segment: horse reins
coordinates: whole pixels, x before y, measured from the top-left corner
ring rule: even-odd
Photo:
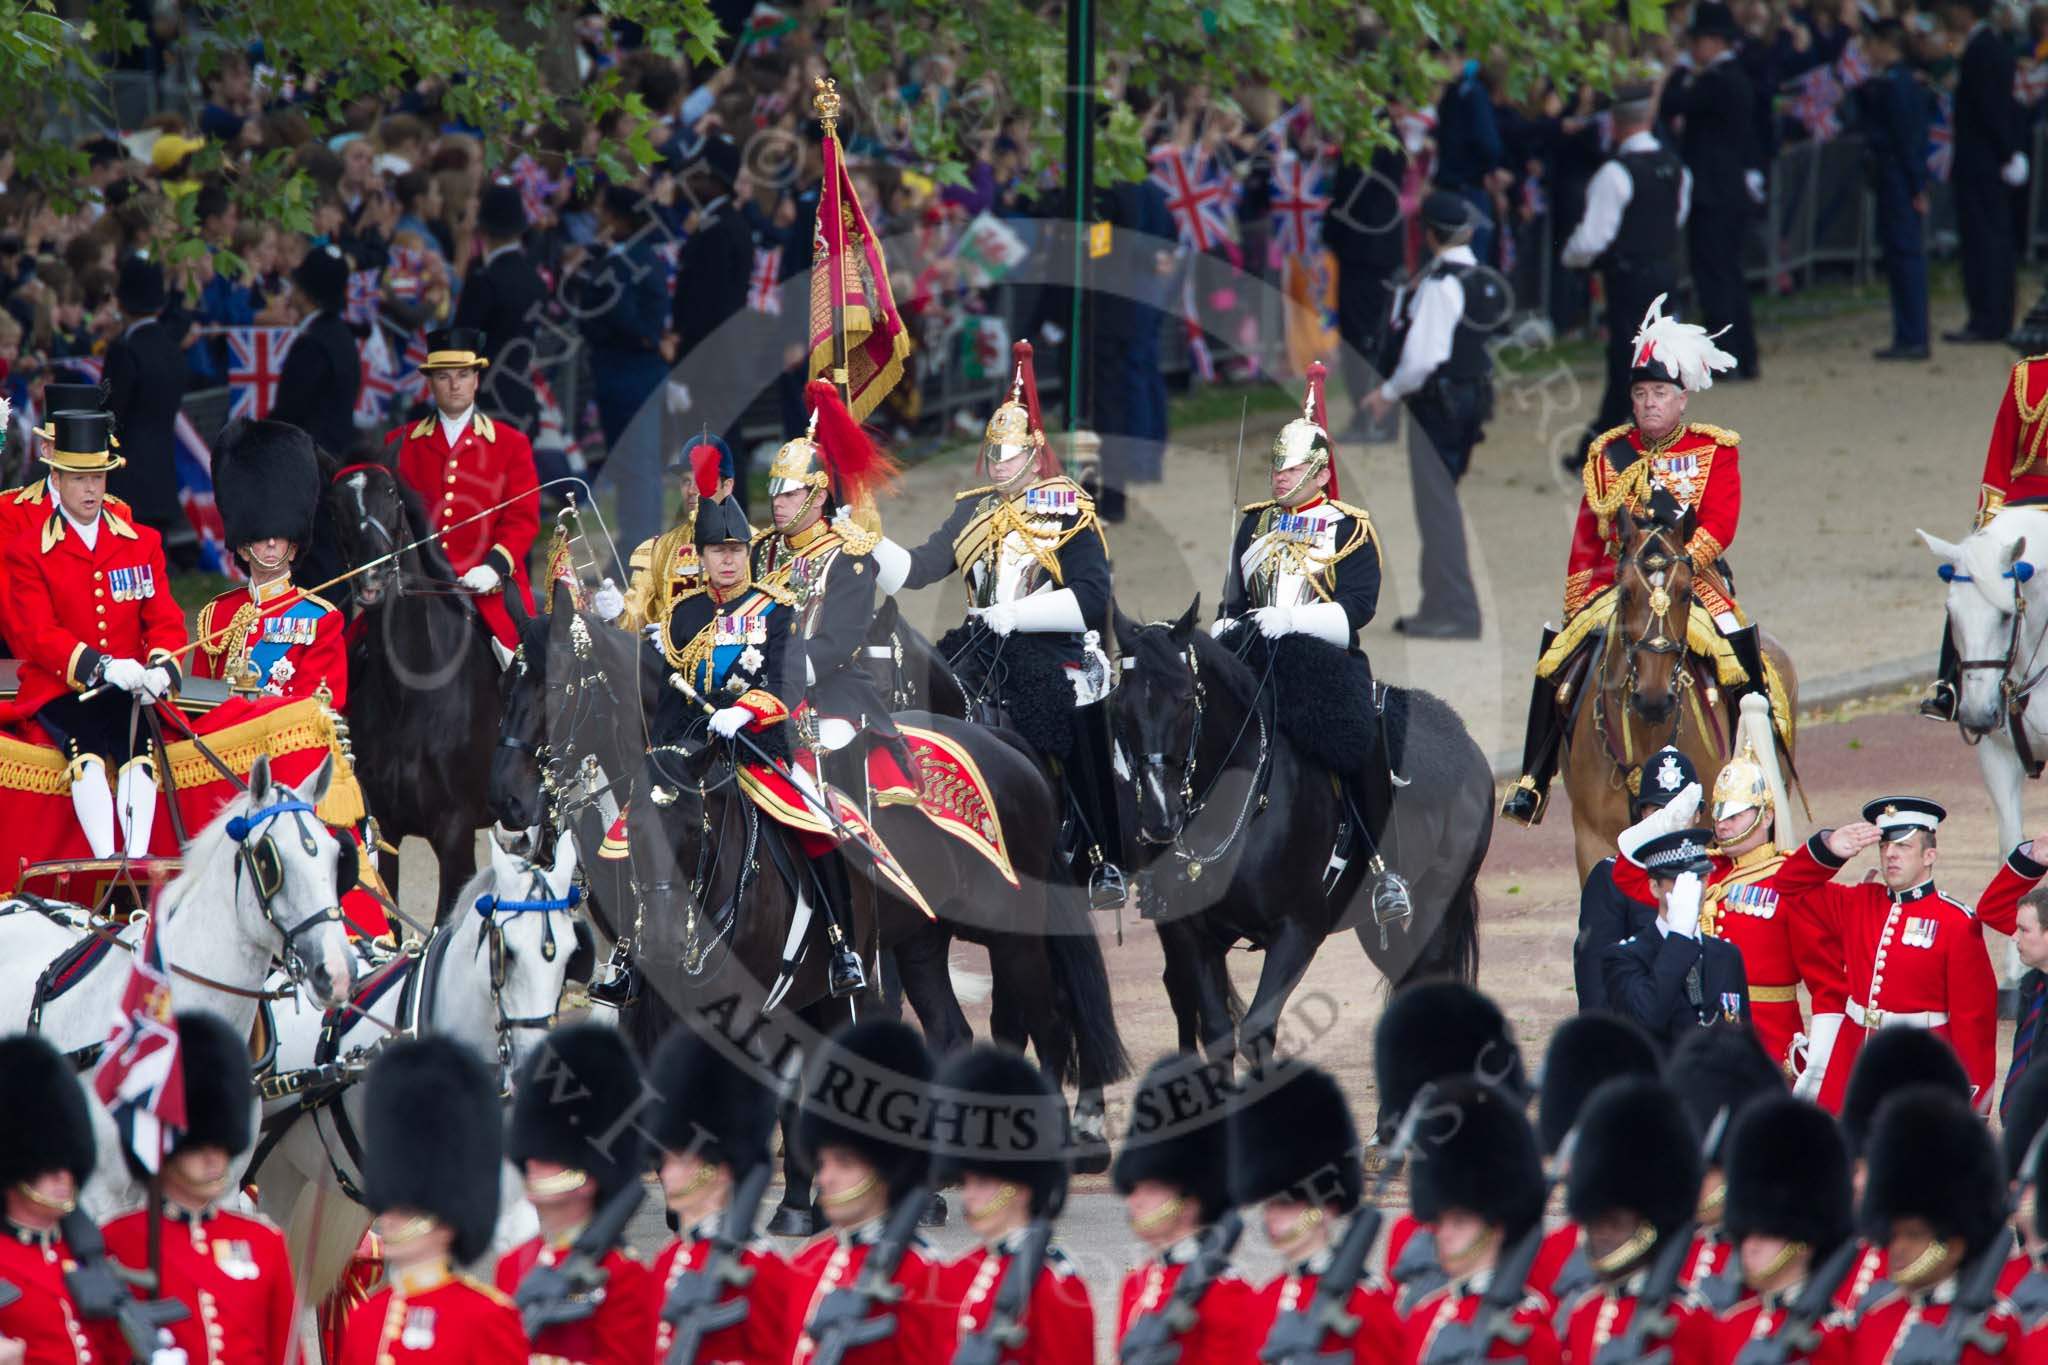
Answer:
[[[1237,732],[1198,799],[1194,794],[1194,783],[1206,704],[1206,687],[1201,677],[1196,647],[1191,641],[1183,657],[1190,672],[1192,718],[1179,787],[1183,805],[1178,819],[1174,823],[1171,850],[1181,861],[1188,880],[1198,880],[1207,866],[1221,859],[1236,842],[1257,808],[1262,808],[1271,751],[1264,701],[1273,672],[1270,648],[1266,665]],[[1237,818],[1219,843],[1206,854],[1190,852],[1181,845],[1188,824],[1204,809],[1224,776],[1233,770],[1229,764],[1255,719],[1259,730],[1259,748]],[[1163,777],[1169,759],[1162,751],[1141,754],[1140,771],[1159,773]]]
[[[2045,762],[2035,754],[2024,722],[2034,689],[2048,676],[2048,665],[2036,665],[2044,643],[2048,643],[2048,631],[2037,642],[2029,656],[2024,680],[2016,683],[2011,672],[2019,650],[2027,603],[2021,585],[2033,576],[2031,564],[2024,575],[2019,571],[2024,561],[2019,561],[2005,572],[2013,583],[2014,599],[2005,655],[1997,659],[1958,659],[1958,674],[1989,669],[1998,671],[2002,707],[2016,754],[2031,778],[2041,776]],[[1943,564],[1938,572],[1945,582],[1975,582],[1975,578],[1956,569],[1953,565]],[[1966,744],[1975,747],[1988,732],[1972,732],[1957,719],[1958,728]]]

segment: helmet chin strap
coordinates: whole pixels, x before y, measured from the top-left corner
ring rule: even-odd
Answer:
[[[821,487],[810,487],[806,500],[794,514],[786,521],[777,523],[774,529],[784,534],[788,534],[802,527],[812,510],[817,507],[825,490]],[[772,498],[771,500],[771,518],[772,516]]]
[[[1277,504],[1286,508],[1294,508],[1311,499],[1322,491],[1314,482],[1316,476],[1328,467],[1328,453],[1319,453],[1304,466],[1305,471],[1289,493],[1275,499]]]
[[[1736,835],[1726,838],[1717,838],[1714,848],[1716,852],[1726,855],[1732,854],[1733,845],[1740,843],[1756,831],[1764,820],[1767,807],[1762,804],[1749,808],[1752,817],[1748,824]]]

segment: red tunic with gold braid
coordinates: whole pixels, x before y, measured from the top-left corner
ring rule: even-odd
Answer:
[[[56,1231],[34,1232],[9,1223],[0,1228],[0,1280],[20,1291],[19,1296],[0,1310],[0,1338],[12,1338],[26,1344],[25,1365],[116,1365],[129,1359],[125,1343],[112,1321],[83,1319],[64,1279],[77,1265],[67,1244]]]
[[[1617,520],[1624,504],[1633,516],[1647,516],[1653,487],[1662,487],[1683,506],[1695,509],[1696,527],[1687,548],[1696,570],[1708,570],[1734,540],[1741,510],[1738,434],[1708,424],[1690,422],[1651,449],[1633,425],[1614,428],[1592,442],[1584,468],[1584,497],[1578,513],[1568,564],[1564,609],[1567,619],[1614,582],[1621,545]],[[1722,591],[1717,574],[1711,582],[1697,578],[1694,592],[1712,614],[1735,608]]]
[[[519,1313],[508,1296],[476,1279],[453,1273],[444,1265],[396,1273],[388,1283],[355,1308],[350,1315],[335,1365],[508,1365],[527,1361],[529,1349]]]
[[[518,646],[503,594],[516,592],[531,611],[526,561],[540,526],[538,483],[531,444],[518,430],[475,411],[450,448],[438,413],[386,434],[386,443],[401,442],[397,462],[400,478],[423,498],[433,531],[452,527],[441,543],[458,575],[482,564],[496,569],[502,581],[499,590],[475,599],[479,613],[497,640],[509,650]]]
[[[297,1306],[294,1279],[283,1233],[267,1220],[216,1208],[197,1214],[166,1203],[157,1250],[160,1259],[163,1296],[185,1303],[189,1316],[168,1328],[172,1344],[184,1351],[187,1365],[268,1365],[285,1360],[295,1327]],[[109,1258],[132,1271],[147,1271],[151,1266],[150,1214],[139,1209],[109,1222],[102,1231]]]
[[[2048,503],[2048,355],[2025,358],[2014,365],[1995,418],[1980,486],[1976,523],[1980,527],[2006,505]]]

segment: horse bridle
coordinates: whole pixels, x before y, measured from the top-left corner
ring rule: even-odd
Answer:
[[[1171,851],[1182,860],[1189,880],[1199,879],[1204,868],[1222,857],[1238,838],[1256,808],[1264,808],[1263,776],[1270,752],[1268,725],[1261,702],[1266,687],[1263,678],[1238,732],[1198,798],[1194,786],[1206,701],[1206,687],[1201,676],[1196,648],[1190,642],[1182,656],[1191,676],[1191,719],[1185,755],[1179,760],[1182,807],[1178,817],[1171,822]],[[1224,775],[1231,770],[1229,760],[1237,752],[1246,731],[1255,719],[1259,729],[1259,750],[1246,791],[1246,797],[1230,830],[1208,854],[1193,853],[1183,848],[1180,841],[1189,823],[1203,810]],[[1162,751],[1141,754],[1140,772],[1159,774],[1163,788],[1167,768],[1175,761]]]
[[[1640,655],[1664,656],[1681,654],[1686,645],[1683,629],[1675,637],[1664,632],[1665,621],[1676,605],[1681,611],[1690,609],[1674,602],[1666,586],[1652,581],[1650,574],[1664,572],[1682,556],[1682,549],[1673,549],[1665,540],[1671,529],[1660,524],[1617,569],[1615,583],[1618,596],[1613,620],[1608,633],[1608,651],[1626,649],[1628,666],[1620,682],[1623,699],[1633,696],[1638,678],[1638,663]],[[1608,732],[1600,692],[1605,689],[1595,689],[1594,722],[1608,756],[1618,771],[1627,772],[1635,766],[1629,736],[1628,709],[1624,700],[1621,718],[1622,752],[1616,752],[1613,738]],[[1643,634],[1634,641],[1624,643],[1625,613],[1633,594],[1627,574],[1631,567],[1649,588],[1650,621]],[[1683,729],[1685,702],[1681,695],[1673,706],[1671,744],[1678,744]],[[1682,691],[1692,686],[1692,674],[1681,659],[1675,670],[1673,688]],[[1646,557],[1654,547],[1670,558],[1663,564],[1647,562]]]
[[[2022,762],[2035,771],[2038,767],[2022,722],[2034,689],[2048,676],[2048,665],[2036,665],[2041,646],[2037,643],[2024,680],[2016,681],[2011,672],[2018,655],[2027,608],[2022,585],[2033,576],[2033,566],[2019,559],[2003,575],[2012,581],[2014,596],[2005,654],[1998,659],[1958,659],[1958,674],[1989,669],[1998,671],[2002,710]],[[1936,572],[1945,583],[1976,582],[1975,577],[1943,563]],[[1973,732],[1958,722],[1958,728],[1967,744],[1975,746],[1989,731]]]
[[[344,918],[338,903],[310,913],[298,922],[287,927],[276,918],[276,899],[283,889],[283,868],[271,824],[281,816],[292,816],[301,850],[312,857],[319,851],[306,817],[313,816],[315,825],[319,823],[313,804],[297,799],[285,799],[245,815],[234,816],[227,824],[226,833],[236,844],[236,883],[238,896],[244,871],[248,873],[264,918],[282,935],[282,960],[293,983],[302,984],[308,969],[297,942],[305,933]]]
[[[556,943],[553,914],[571,912],[581,903],[581,888],[572,883],[563,897],[550,897],[544,876],[535,868],[529,882],[526,900],[503,900],[489,893],[478,898],[473,907],[486,924],[476,951],[489,951],[489,981],[494,1012],[499,1065],[507,1075],[513,1066],[511,1033],[521,1030],[543,1031],[555,1026],[556,1010],[541,1016],[508,1016],[502,996],[508,979],[508,951],[499,914],[543,914],[546,934],[541,949],[543,960],[552,962],[560,950]]]

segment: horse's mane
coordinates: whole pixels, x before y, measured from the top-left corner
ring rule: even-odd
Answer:
[[[229,841],[227,827],[231,820],[249,811],[251,798],[246,788],[236,792],[208,824],[195,834],[183,852],[181,870],[166,887],[163,898],[163,909],[167,911],[182,902],[186,889],[192,885],[203,870],[211,867],[223,844]]]
[[[1258,690],[1258,680],[1249,667],[1230,650],[1218,642],[1198,624],[1189,635],[1204,681],[1215,684],[1239,706],[1250,706]],[[1173,642],[1171,622],[1157,622],[1136,631],[1132,649],[1141,667],[1155,670],[1186,669],[1185,651]]]
[[[399,498],[405,520],[405,527],[401,535],[401,543],[409,544],[421,539],[430,523],[423,498],[394,472],[391,476]],[[440,540],[432,540],[415,548],[422,567],[429,577],[442,581],[453,582],[456,576]]]

